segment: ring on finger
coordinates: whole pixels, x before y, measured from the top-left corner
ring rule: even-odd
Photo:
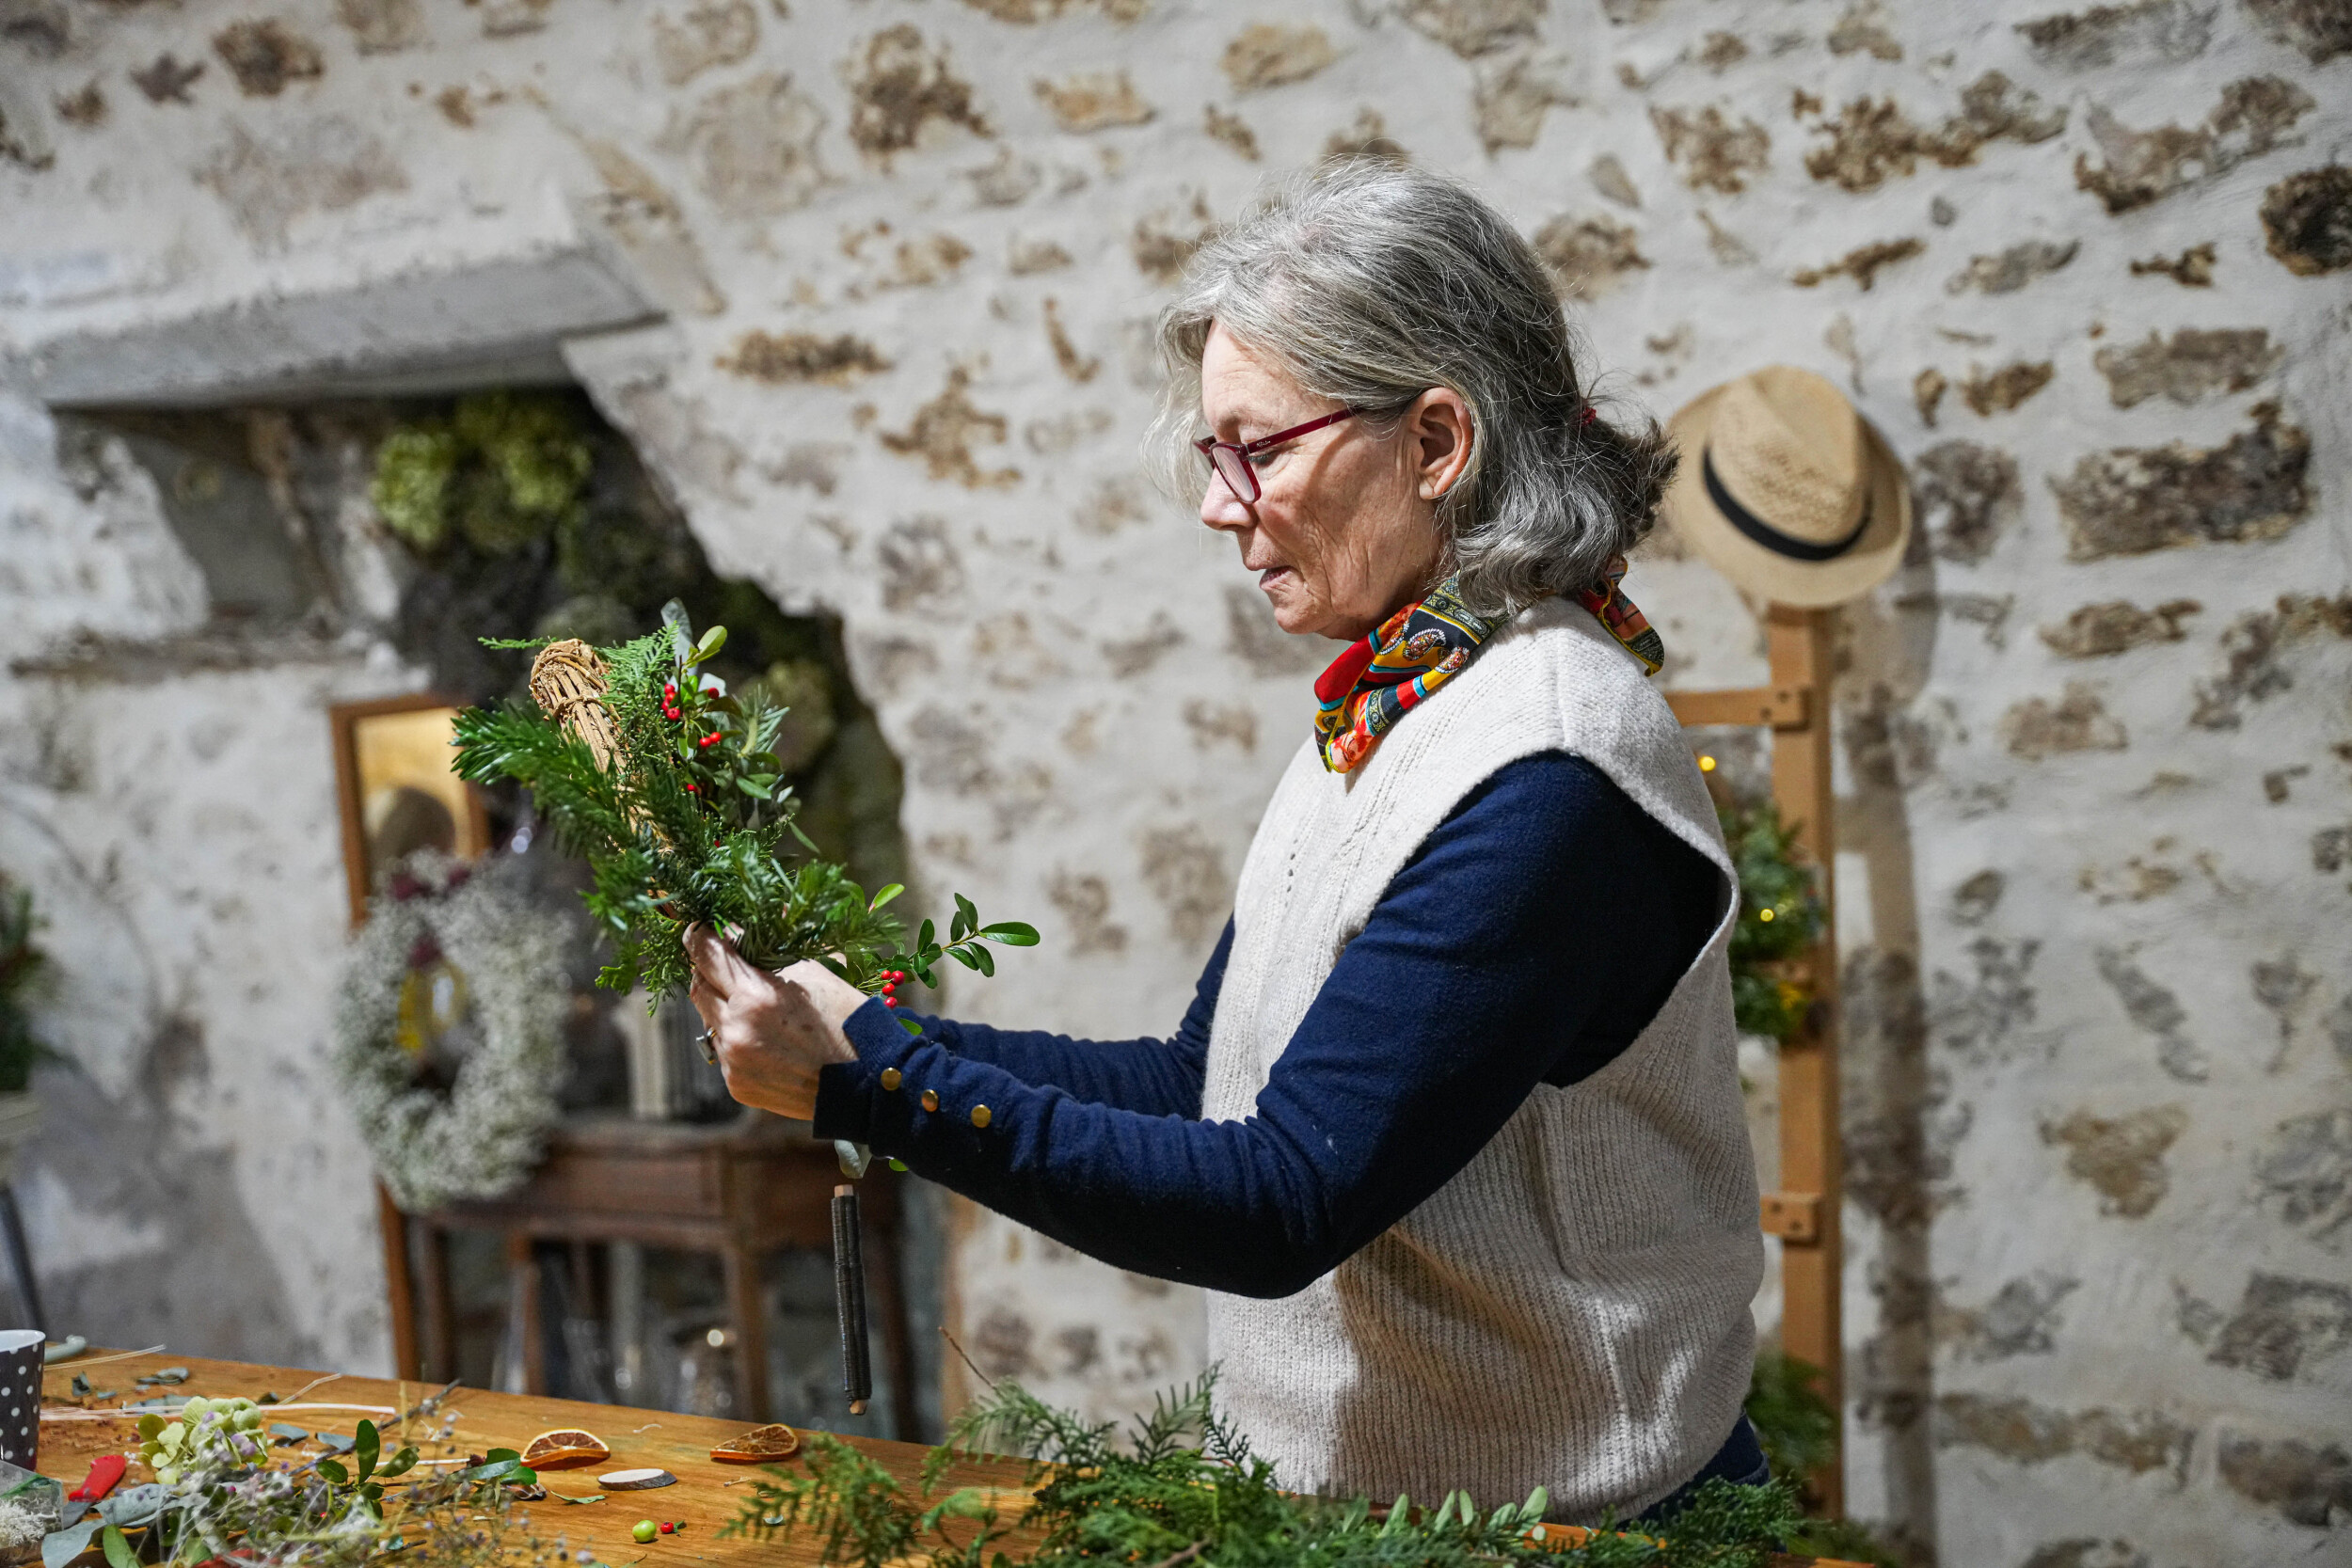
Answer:
[[[694,1042],[706,1062],[711,1065],[717,1065],[718,1057],[715,1041],[710,1031],[706,1029],[694,1036]]]

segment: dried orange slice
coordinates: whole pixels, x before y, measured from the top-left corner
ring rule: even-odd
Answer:
[[[722,1463],[751,1464],[771,1463],[788,1456],[799,1447],[797,1433],[784,1424],[771,1424],[755,1428],[726,1440],[710,1450],[709,1458]]]
[[[578,1429],[556,1429],[542,1433],[531,1440],[521,1455],[522,1463],[534,1470],[572,1468],[601,1463],[612,1457],[608,1446],[592,1433]]]

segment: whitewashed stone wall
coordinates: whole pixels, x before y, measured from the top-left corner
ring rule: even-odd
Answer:
[[[1149,320],[1191,245],[1267,176],[1345,148],[1392,151],[1476,180],[1553,258],[1615,392],[1661,415],[1717,379],[1777,359],[1837,377],[1915,468],[1920,547],[1846,623],[1838,882],[1849,998],[1851,1500],[1923,1560],[2043,1567],[2322,1560],[2344,1552],[2352,1478],[2341,1416],[2352,1392],[2351,580],[2344,497],[2352,309],[2352,17],[2342,0],[2149,0],[2061,12],[2055,0],[1324,0],[1273,8],[1169,0],[289,0],[257,5],[0,3],[0,855],[54,910],[69,984],[53,1013],[88,1074],[43,1081],[58,1122],[21,1183],[60,1297],[183,1347],[364,1367],[385,1355],[366,1177],[319,1068],[341,895],[322,705],[415,685],[357,613],[337,635],[253,645],[206,629],[203,587],[119,453],[65,463],[40,399],[44,386],[223,387],[278,372],[312,382],[446,346],[430,301],[496,269],[589,257],[663,320],[589,338],[555,297],[515,335],[565,358],[676,492],[718,566],[844,616],[858,678],[908,767],[906,829],[925,883],[1040,922],[1049,945],[952,998],[968,1014],[1090,1032],[1164,1031],[1183,1009],[1270,781],[1302,733],[1318,651],[1276,633],[1226,549],[1139,482]],[[976,1216],[958,1243],[958,1317],[981,1365],[1111,1414],[1199,1361],[1198,1302]],[[1675,683],[1735,685],[1760,674],[1753,620],[1728,587],[1661,540],[1630,581],[1676,648]]]

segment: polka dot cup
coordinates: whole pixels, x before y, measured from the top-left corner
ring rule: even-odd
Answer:
[[[37,1466],[39,1441],[39,1414],[42,1386],[44,1334],[39,1329],[0,1330],[0,1459],[31,1471]]]

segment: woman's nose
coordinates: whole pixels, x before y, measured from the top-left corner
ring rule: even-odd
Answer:
[[[1222,531],[1227,531],[1249,527],[1254,523],[1254,515],[1249,506],[1244,503],[1221,476],[1211,473],[1200,507],[1200,519],[1206,527]]]

